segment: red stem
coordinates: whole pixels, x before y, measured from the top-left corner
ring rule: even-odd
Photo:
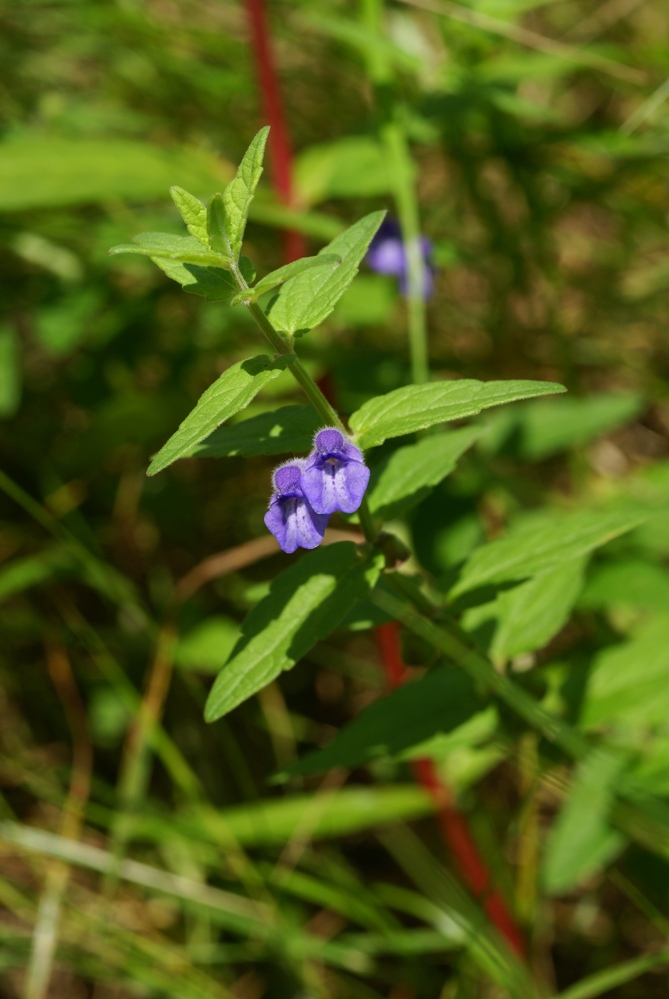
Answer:
[[[501,894],[495,887],[484,860],[477,846],[465,816],[455,807],[450,789],[440,777],[432,760],[427,757],[413,761],[412,768],[416,779],[431,795],[438,807],[438,818],[444,842],[460,867],[462,876],[475,898],[480,902],[488,916],[514,952],[521,957],[525,957],[525,945],[523,937]],[[393,689],[403,684],[407,678],[407,669],[402,659],[399,638],[399,628],[396,622],[390,622],[376,628],[376,639],[389,687]]]
[[[268,141],[271,159],[273,185],[281,201],[288,206],[294,206],[294,192],[292,174],[293,155],[281,97],[280,85],[272,50],[263,0],[246,0],[246,7],[262,103],[263,118],[271,126]],[[284,262],[290,262],[306,255],[306,243],[303,233],[288,229],[284,234]]]

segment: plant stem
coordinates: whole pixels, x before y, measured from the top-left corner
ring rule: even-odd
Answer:
[[[379,133],[388,161],[394,199],[407,261],[407,319],[412,378],[414,383],[421,384],[429,380],[425,293],[425,264],[421,248],[421,232],[418,201],[413,176],[413,165],[398,102],[394,98],[392,89],[393,75],[383,50],[370,47],[367,57],[368,74],[374,86],[381,117]],[[380,37],[384,37],[383,22],[383,0],[363,0],[362,17],[366,27]]]
[[[346,435],[347,430],[343,422],[297,356],[289,366],[290,372],[303,390],[311,403],[327,425],[336,427]],[[268,317],[256,302],[249,301],[245,303],[259,328],[276,352],[283,355],[294,353],[294,338],[285,336],[276,330]],[[378,535],[366,499],[364,497],[358,515],[362,531],[367,541],[373,543]],[[240,292],[246,291],[249,287],[237,265],[232,264],[231,273]]]

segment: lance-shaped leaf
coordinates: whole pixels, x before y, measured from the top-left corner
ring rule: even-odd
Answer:
[[[170,278],[180,284],[186,292],[200,295],[209,301],[228,301],[237,290],[237,286],[230,272],[220,267],[204,267],[190,263],[182,263],[162,257],[151,257],[152,261]],[[239,263],[240,271],[246,280],[253,280],[254,275],[253,266],[246,257],[241,257]]]
[[[181,424],[178,429],[153,459],[147,474],[154,475],[178,459],[189,454],[195,445],[207,437],[210,433],[231,416],[245,408],[266,384],[279,376],[294,360],[293,354],[273,358],[267,355],[261,355],[236,363],[226,370],[202,395],[196,406]]]
[[[368,497],[372,512],[387,519],[401,515],[428,495],[432,487],[436,485],[454,469],[458,459],[482,434],[481,428],[467,428],[429,437],[414,444],[400,448],[378,469],[372,471],[372,487]]]
[[[194,456],[222,457],[239,455],[248,456],[265,454],[299,453],[309,451],[315,433],[324,421],[315,410],[308,406],[288,406],[275,411],[262,414],[218,429],[189,453]]]
[[[450,592],[452,598],[481,587],[530,578],[589,552],[644,522],[652,514],[652,509],[643,504],[629,501],[599,510],[586,510],[565,514],[554,511],[529,517],[506,537],[491,542],[475,550],[466,563],[459,580]]]
[[[385,212],[379,211],[367,215],[335,238],[318,256],[332,255],[338,259],[326,267],[308,270],[286,281],[273,304],[269,314],[274,326],[281,331],[293,334],[311,329],[320,324],[333,310],[337,302],[349,286],[357,272],[371,240],[382,222]]]
[[[190,233],[194,237],[205,246],[209,245],[207,226],[207,210],[205,205],[196,197],[177,185],[170,187],[170,194]]]
[[[234,178],[227,186],[222,195],[218,194],[211,199],[208,208],[207,226],[210,244],[214,248],[227,254],[235,261],[239,258],[250,206],[263,169],[263,156],[269,130],[267,125],[257,133],[246,151]]]
[[[320,254],[312,257],[305,257],[287,264],[281,267],[267,275],[251,288],[238,294],[232,302],[233,305],[257,300],[258,298],[294,277],[310,269],[335,266],[341,264],[341,258],[331,254]]]
[[[406,386],[370,400],[352,415],[349,423],[356,435],[356,443],[363,448],[380,445],[385,439],[411,433],[441,423],[475,415],[487,408],[527,398],[564,392],[565,387],[554,383],[516,380],[483,382],[472,380],[458,380]]]
[[[316,643],[329,635],[357,600],[371,591],[381,571],[383,559],[378,553],[367,552],[350,542],[340,542],[309,552],[273,581],[269,594],[254,607],[243,624],[241,638],[210,692],[205,711],[206,721],[215,721],[261,689],[284,671],[292,668]]]
[[[130,253],[185,263],[195,264],[203,266],[225,267],[228,261],[226,257],[207,248],[196,237],[149,232],[137,235],[131,244],[123,244],[112,247],[109,251],[110,255]]]

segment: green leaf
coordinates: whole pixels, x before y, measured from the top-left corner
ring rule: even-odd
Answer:
[[[240,455],[247,456],[266,454],[298,453],[307,451],[311,448],[314,434],[323,423],[322,417],[310,406],[288,406],[275,411],[262,414],[218,429],[192,450],[191,455],[217,457]]]
[[[217,252],[222,254],[231,259],[235,259],[227,230],[227,223],[222,193],[216,193],[210,200],[207,206],[207,232],[209,245]]]
[[[309,205],[334,197],[373,197],[388,193],[392,187],[392,181],[383,147],[374,136],[348,136],[332,142],[309,147],[297,156],[295,166],[295,183],[301,203]]]
[[[232,259],[237,260],[240,254],[250,206],[263,169],[262,165],[269,127],[265,126],[256,135],[249,146],[241,162],[235,177],[226,187],[222,196],[222,204],[224,215],[222,221],[218,215],[218,206],[214,210],[215,233],[224,239]],[[213,231],[209,228],[210,237]]]
[[[614,561],[610,561],[595,567],[579,600],[579,606],[594,609],[598,609],[615,605],[639,607],[645,610],[665,611],[669,606],[669,572],[662,565],[640,558],[618,558]]]
[[[466,722],[485,705],[477,694],[474,682],[465,672],[452,667],[437,667],[419,680],[407,684],[371,704],[352,722],[336,734],[325,748],[308,754],[286,770],[281,777],[321,773],[336,767],[352,768],[369,764],[378,758],[411,756],[411,748],[420,745],[438,734],[449,733]]]
[[[22,211],[62,205],[140,201],[163,197],[170,185],[175,183],[200,192],[216,189],[232,175],[232,168],[217,155],[200,150],[184,148],[164,148],[151,143],[122,139],[106,139],[99,135],[94,138],[60,137],[24,134],[0,143],[0,211]]]
[[[205,205],[197,198],[184,189],[178,186],[171,186],[170,194],[186,225],[191,235],[205,246],[209,245],[207,226],[207,210]]]
[[[227,301],[237,290],[237,286],[230,272],[219,266],[215,267],[204,267],[190,263],[182,263],[161,257],[151,257],[152,261],[171,279],[179,283],[186,292],[200,295],[209,301]],[[239,261],[239,268],[245,280],[252,280],[254,275],[253,266],[247,258],[242,256]]]
[[[404,821],[430,814],[434,808],[429,796],[420,788],[399,785],[394,787],[351,787],[308,794],[294,795],[281,799],[260,801],[214,813],[209,817],[212,827],[219,826],[221,836],[232,834],[237,842],[244,847],[252,847],[286,843],[308,823],[310,838],[319,839],[337,837],[391,822]]]
[[[332,255],[338,260],[326,267],[309,270],[290,279],[283,286],[269,312],[270,318],[277,329],[292,334],[311,329],[320,324],[333,310],[338,300],[348,287],[357,273],[361,261],[367,251],[370,242],[383,220],[385,213],[381,211],[369,214],[339,235],[320,252],[319,256]]]
[[[316,267],[337,266],[342,262],[340,257],[330,254],[320,254],[315,256],[305,257],[287,264],[281,267],[267,275],[251,288],[238,294],[233,301],[233,305],[256,300],[264,294],[299,274]]]
[[[555,383],[524,381],[501,381],[483,382],[472,380],[458,380],[406,386],[370,400],[352,415],[349,423],[356,436],[356,443],[363,448],[378,446],[387,438],[405,435],[437,424],[478,414],[483,409],[526,398],[564,392],[565,388]]]
[[[572,787],[548,839],[543,871],[543,882],[548,893],[554,895],[565,893],[585,879],[602,869],[619,851],[624,844],[624,837],[610,826],[607,820],[615,799],[616,787],[625,766],[625,757],[597,747],[578,766]]]
[[[159,257],[151,257],[152,261],[171,279],[180,284],[186,292],[197,294],[212,302],[228,300],[237,291],[237,287],[229,271],[225,270],[220,267],[205,267],[190,263],[182,263]]]
[[[250,612],[242,627],[242,636],[229,661],[217,679],[210,693],[205,710],[205,719],[210,722],[219,718],[247,699],[286,670],[291,669],[312,646],[330,634],[357,599],[364,597],[375,584],[383,564],[383,558],[378,554],[367,554],[351,542],[342,542],[309,552],[273,581],[269,595]]]
[[[218,673],[221,661],[229,655],[238,639],[240,630],[238,623],[231,618],[218,615],[210,617],[179,637],[174,656],[175,667],[211,673]]]
[[[529,460],[540,460],[572,447],[581,446],[629,422],[643,410],[645,403],[643,397],[636,393],[604,393],[586,398],[569,398],[562,400],[547,400],[508,409],[492,416],[487,422],[491,430],[483,445],[484,450],[497,451],[511,438],[515,453]]]
[[[129,253],[204,266],[224,267],[226,263],[226,258],[203,246],[201,242],[192,236],[188,236],[149,232],[140,234],[135,237],[132,244],[125,244],[114,246],[108,251],[110,255],[115,255]]]
[[[293,354],[272,358],[267,355],[261,355],[238,362],[226,370],[203,394],[194,408],[152,461],[147,474],[154,475],[181,457],[188,455],[195,445],[204,439],[217,427],[236,413],[244,409],[266,384],[279,376],[294,360]]]
[[[20,406],[22,378],[18,336],[14,329],[8,324],[1,324],[0,329],[0,418],[11,417]]]
[[[444,478],[455,468],[458,459],[480,436],[483,431],[477,427],[456,430],[446,434],[431,436],[414,444],[405,446],[395,451],[379,470],[374,469],[372,473],[372,486],[369,492],[369,500],[372,512],[386,519],[399,516],[418,503]]]
[[[586,560],[582,558],[574,558],[512,589],[498,594],[495,605],[497,625],[489,653],[495,662],[502,663],[515,656],[542,649],[566,623],[583,585],[583,577]]]
[[[572,559],[580,557],[642,523],[650,514],[649,508],[640,503],[626,502],[607,508],[566,513],[553,511],[528,517],[506,537],[489,543],[475,550],[466,563],[459,580],[450,592],[451,598],[483,586],[526,579],[547,571]]]
[[[581,716],[581,725],[587,728],[620,723],[628,727],[646,727],[665,723],[669,713],[669,615],[650,620],[630,640],[606,649],[596,656],[589,676]]]

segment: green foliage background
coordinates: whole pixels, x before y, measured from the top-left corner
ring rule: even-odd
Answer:
[[[669,11],[657,0],[636,3],[511,0],[416,5],[272,0],[268,9],[296,155],[296,208],[279,206],[265,174],[252,209],[245,247],[260,275],[281,265],[281,227],[288,221],[307,235],[312,254],[367,212],[402,209],[407,190],[417,199],[421,228],[433,240],[437,276],[428,314],[431,369],[440,378],[547,380],[563,383],[571,395],[495,409],[452,437],[441,475],[424,456],[419,503],[397,505],[385,470],[410,459],[386,443],[377,453],[376,507],[404,517],[403,536],[499,671],[583,738],[606,741],[579,758],[463,675],[437,669],[426,637],[406,629],[403,653],[417,676],[409,697],[388,696],[371,625],[386,619],[390,597],[360,606],[289,674],[212,726],[202,720],[207,691],[238,637],[241,620],[287,563],[262,527],[272,460],[247,448],[235,422],[199,445],[201,456],[147,480],[146,466],[210,383],[248,353],[256,334],[245,310],[185,294],[146,259],[107,256],[107,249],[145,230],[184,234],[167,189],[176,184],[206,199],[226,184],[262,120],[244,5],[210,0],[141,3],[26,0],[0,11],[0,250],[3,276],[0,321],[0,809],[0,964],[2,996],[339,997],[666,996],[669,827],[663,810],[640,814],[615,794],[633,781],[638,803],[669,797],[669,516],[668,301]],[[392,280],[363,270],[326,324],[299,343],[303,358],[346,415],[411,380],[406,307]],[[431,756],[472,824],[486,861],[531,942],[532,974],[517,966],[466,893],[438,835],[429,797],[412,782],[409,760]],[[268,383],[245,416],[304,402],[286,374]],[[383,142],[388,113],[412,156],[401,177]],[[296,411],[291,432],[303,447],[304,418]]]

